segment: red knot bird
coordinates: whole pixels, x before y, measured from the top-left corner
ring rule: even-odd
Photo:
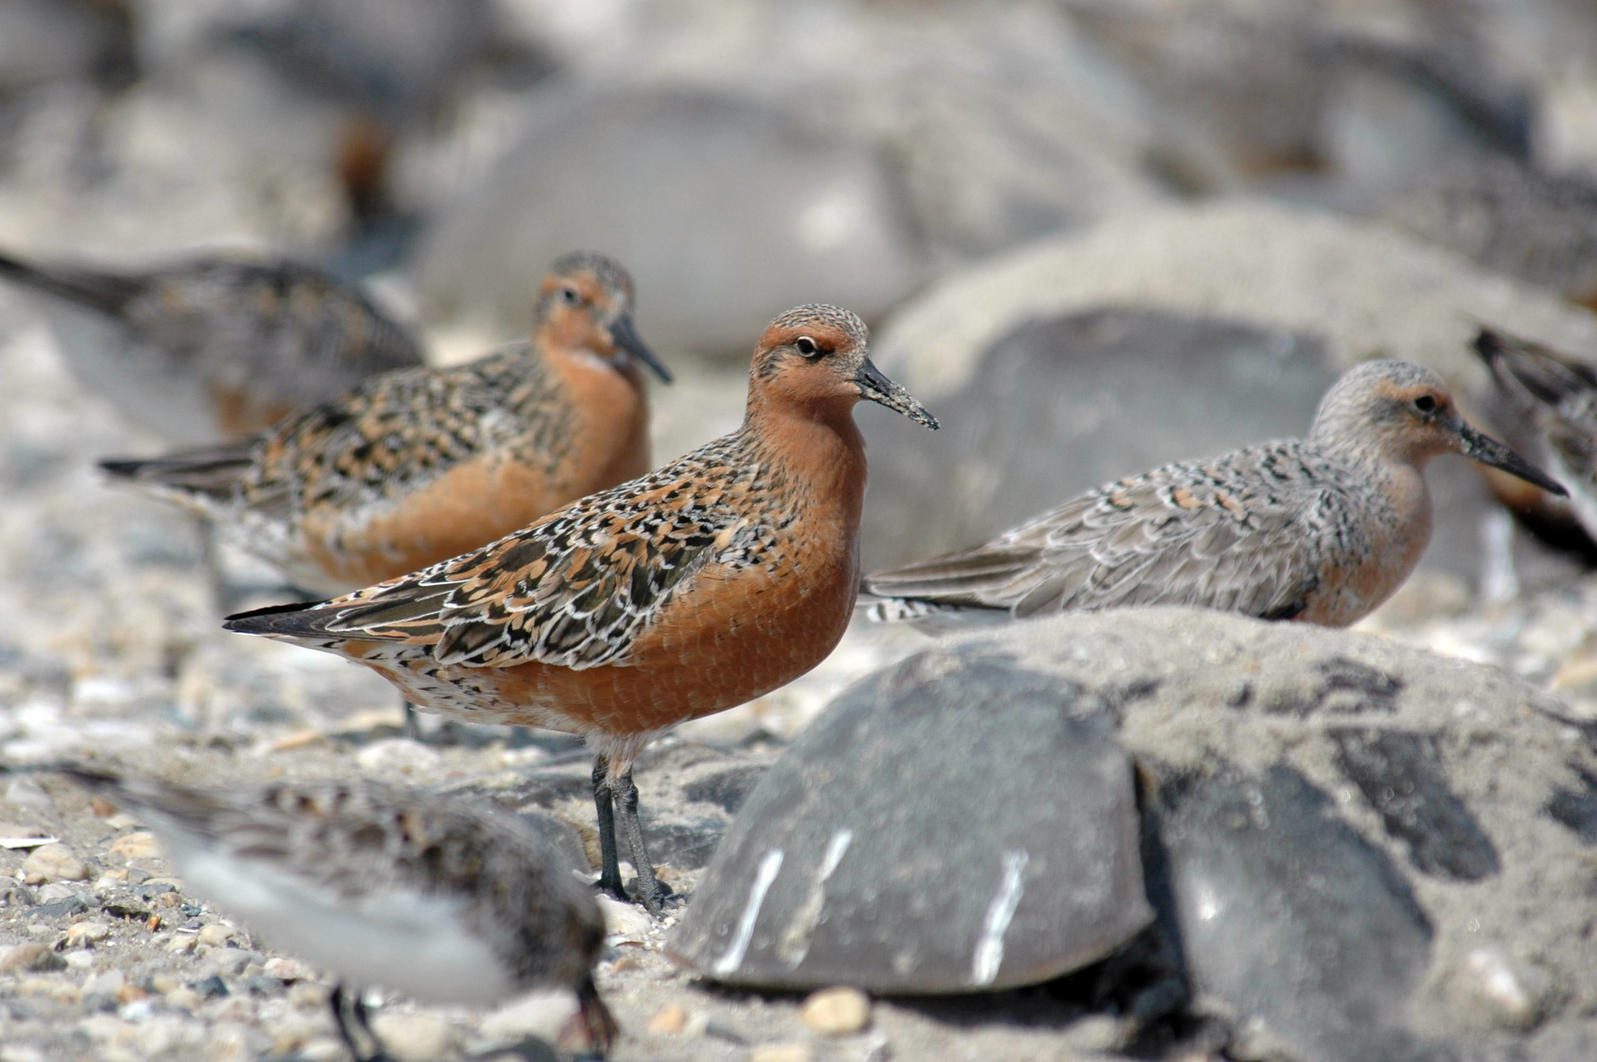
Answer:
[[[635,758],[649,740],[677,723],[723,710],[775,689],[811,669],[834,648],[849,622],[859,585],[859,528],[866,474],[863,440],[852,416],[858,399],[874,401],[932,429],[936,419],[869,361],[867,329],[856,315],[830,305],[803,305],[780,315],[766,328],[754,352],[742,427],[638,479],[583,498],[492,544],[417,572],[328,601],[263,609],[230,617],[225,627],[339,654],[379,672],[417,705],[463,720],[537,726],[584,735],[595,753],[593,785],[600,835],[602,889],[623,898],[616,834],[617,819],[638,879],[638,900],[657,913],[669,892],[657,879],[645,847],[632,775]]]
[[[350,389],[373,374],[424,364],[423,351],[411,334],[354,287],[322,271],[291,261],[201,257],[138,271],[119,272],[62,264],[30,264],[0,253],[0,278],[46,296],[41,303],[70,368],[83,387],[108,399],[133,421],[175,443],[194,445],[248,436],[266,429],[285,415]]]
[[[1513,410],[1533,429],[1539,450],[1537,455],[1569,489],[1569,508],[1588,536],[1597,541],[1597,365],[1579,360],[1531,340],[1483,326],[1472,346],[1487,364],[1499,390]]]
[[[593,982],[592,969],[603,945],[604,923],[594,896],[545,839],[515,815],[490,811],[458,796],[401,789],[365,781],[279,782],[199,788],[74,765],[27,767],[64,774],[137,816],[154,832],[185,884],[260,934],[269,944],[325,968],[341,979],[329,999],[339,1034],[355,1058],[385,1058],[357,990],[366,985],[386,987],[427,1002],[487,1005],[539,988],[570,988],[580,1005],[568,1033],[603,1052],[616,1036],[616,1027]],[[356,1033],[370,1037],[377,1050],[363,1054]]]
[[[947,614],[1027,617],[1067,610],[1162,604],[1196,605],[1261,617],[1343,626],[1356,622],[1386,600],[1412,572],[1429,540],[1432,515],[1423,469],[1434,456],[1454,452],[1511,473],[1555,494],[1565,493],[1557,482],[1463,420],[1443,379],[1428,369],[1395,360],[1363,363],[1344,374],[1323,397],[1308,438],[1269,442],[1202,461],[1171,464],[1097,488],[977,546],[871,575],[864,581],[874,619],[911,619]]]
[[[352,391],[284,420],[257,439],[145,460],[107,459],[104,470],[209,519],[224,539],[274,564],[292,584],[310,593],[336,594],[407,573],[474,548],[530,523],[570,501],[642,474],[651,468],[647,398],[640,363],[669,382],[670,374],[638,336],[631,319],[633,281],[620,265],[602,255],[578,253],[558,259],[538,289],[531,338],[462,366],[405,370],[374,377]]]

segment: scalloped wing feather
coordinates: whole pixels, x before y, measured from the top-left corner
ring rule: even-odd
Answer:
[[[694,490],[697,463],[677,463],[648,477],[579,500],[518,532],[467,554],[323,605],[316,630],[348,639],[371,638],[432,646],[436,662],[447,666],[501,668],[540,663],[577,669],[624,664],[635,641],[667,604],[691,585],[694,574],[713,564],[740,561],[760,536],[758,527],[740,515],[732,497],[738,486]]]

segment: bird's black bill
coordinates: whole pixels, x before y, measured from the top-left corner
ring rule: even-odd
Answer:
[[[672,383],[672,374],[644,342],[635,329],[629,315],[623,314],[610,325],[610,330],[613,340],[618,346],[650,368],[665,383]]]
[[[937,430],[940,426],[936,418],[904,388],[888,378],[867,357],[854,377],[863,398],[875,402],[933,430]]]
[[[1568,492],[1562,485],[1500,442],[1464,424],[1459,431],[1465,445],[1464,452],[1466,456],[1485,464],[1502,470],[1558,496],[1567,496]]]

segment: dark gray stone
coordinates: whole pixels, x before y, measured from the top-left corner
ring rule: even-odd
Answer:
[[[1572,831],[1586,844],[1597,844],[1597,776],[1573,766],[1572,771],[1582,784],[1580,789],[1557,787],[1545,806],[1546,814]]]
[[[68,917],[91,910],[91,906],[85,897],[81,895],[72,895],[59,900],[33,907],[30,912],[33,917],[46,918]]]
[[[678,869],[693,870],[702,868],[708,864],[727,828],[728,820],[721,817],[696,817],[661,820],[648,813],[646,807],[641,815],[651,859],[660,864],[668,864]]]
[[[189,987],[205,999],[212,999],[225,998],[230,994],[225,982],[219,975],[214,974],[203,979],[189,983]]]
[[[1209,776],[1177,776],[1160,782],[1146,808],[1163,851],[1164,866],[1149,866],[1150,893],[1170,897],[1171,908],[1160,913],[1172,921],[1196,991],[1222,999],[1238,1013],[1266,1023],[1271,1038],[1288,1046],[1293,1057],[1332,1059],[1419,1057],[1414,1039],[1400,1028],[1401,1010],[1425,973],[1433,929],[1393,862],[1339,818],[1330,799],[1297,771],[1281,765],[1252,777],[1218,764]]]
[[[702,975],[731,984],[799,988],[848,983],[876,992],[941,993],[1000,988],[1044,980],[1102,958],[1147,923],[1150,913],[1142,888],[1130,765],[1112,741],[1106,703],[1078,687],[987,660],[950,673],[935,655],[922,653],[847,690],[766,773],[735,820],[668,946],[676,958]]]
[[[684,787],[684,793],[690,800],[714,804],[730,814],[736,814],[765,772],[765,766],[742,766],[731,768],[693,781]]]
[[[1421,872],[1455,880],[1475,881],[1499,872],[1500,862],[1495,846],[1470,811],[1449,786],[1436,742],[1427,735],[1400,731],[1345,727],[1332,729],[1329,734],[1336,746],[1336,764],[1380,815],[1387,832],[1407,845],[1409,861]]]

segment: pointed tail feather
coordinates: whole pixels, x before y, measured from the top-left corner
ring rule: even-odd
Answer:
[[[153,459],[106,458],[98,462],[100,468],[114,478],[185,494],[219,497],[229,495],[253,466],[253,441],[185,451]]]
[[[310,601],[275,605],[230,615],[224,619],[223,629],[233,632],[297,641],[318,639],[329,635],[340,640],[347,636],[330,632],[326,626],[339,614],[337,610],[321,608],[327,601]]]
[[[109,315],[117,315],[128,301],[145,289],[143,279],[64,266],[34,266],[0,251],[0,277],[88,309]]]
[[[1482,326],[1472,345],[1504,390],[1546,405],[1555,406],[1571,394],[1597,390],[1597,368],[1559,355],[1544,345],[1491,328]]]

